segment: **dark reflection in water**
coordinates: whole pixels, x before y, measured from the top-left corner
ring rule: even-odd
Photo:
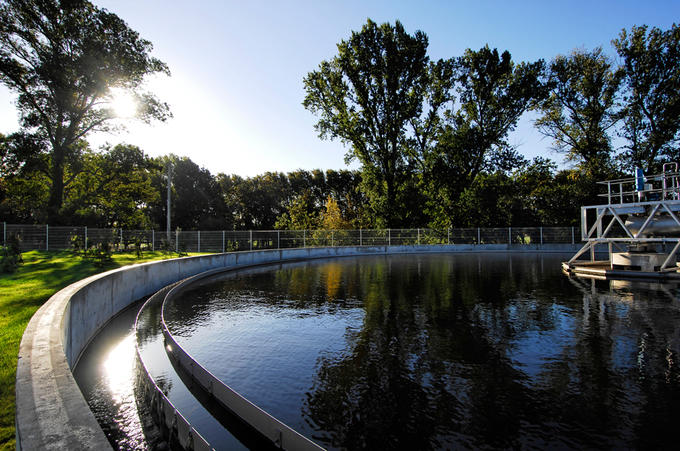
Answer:
[[[326,447],[356,449],[515,448],[674,447],[676,419],[680,417],[680,372],[677,365],[680,346],[680,310],[678,286],[669,284],[600,282],[569,278],[561,273],[559,263],[567,256],[470,254],[458,255],[368,257],[291,264],[238,272],[187,292],[165,312],[171,328],[188,351],[218,377],[275,416]]]

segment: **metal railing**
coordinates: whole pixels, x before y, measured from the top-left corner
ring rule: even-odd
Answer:
[[[321,230],[287,230],[193,231],[175,230],[168,235],[165,231],[145,230],[104,229],[72,226],[22,225],[2,223],[2,244],[6,245],[8,239],[13,235],[19,236],[23,251],[34,250],[54,251],[72,249],[74,241],[85,245],[108,241],[117,251],[133,250],[138,247],[144,250],[167,250],[177,252],[215,252],[329,246],[373,246],[406,245],[464,244],[510,244],[525,245],[548,244],[574,244],[581,237],[575,235],[576,227],[524,227],[431,229],[427,228],[399,229]]]

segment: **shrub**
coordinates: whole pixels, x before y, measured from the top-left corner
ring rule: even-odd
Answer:
[[[0,273],[13,273],[23,261],[21,254],[21,239],[19,235],[11,234],[7,238],[6,245],[0,248]]]

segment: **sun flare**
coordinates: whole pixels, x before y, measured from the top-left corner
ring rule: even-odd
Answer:
[[[110,98],[110,105],[116,117],[123,118],[127,118],[135,116],[137,109],[137,102],[132,94],[126,90],[118,88],[114,88],[110,90],[111,97]]]

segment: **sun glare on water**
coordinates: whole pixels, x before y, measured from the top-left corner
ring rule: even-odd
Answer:
[[[133,95],[128,91],[118,88],[114,88],[110,90],[111,96],[110,104],[115,115],[120,118],[127,118],[135,116],[137,109],[137,103]]]

